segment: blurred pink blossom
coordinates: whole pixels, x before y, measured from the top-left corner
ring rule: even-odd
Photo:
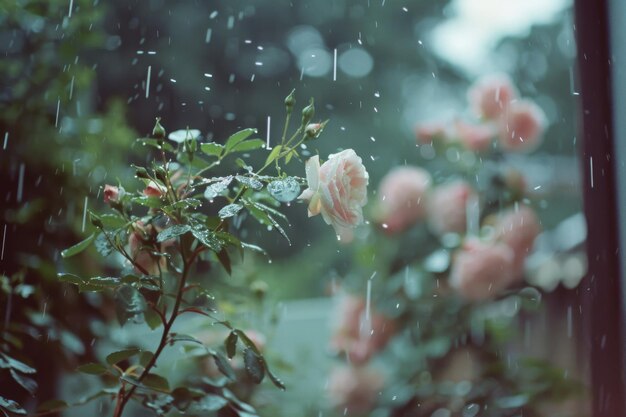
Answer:
[[[450,275],[450,284],[463,298],[473,301],[485,300],[497,295],[514,282],[516,276],[514,272],[514,254],[510,247],[502,243],[485,243],[475,239],[467,239],[462,248],[455,256]]]
[[[442,122],[426,122],[428,123],[419,124],[415,129],[416,139],[419,144],[431,144],[435,141],[441,140],[444,141],[450,136],[449,127],[448,125]]]
[[[541,108],[533,102],[528,100],[521,100],[512,103],[503,114],[500,124],[500,131],[499,138],[500,144],[504,150],[514,152],[527,152],[536,148],[540,143],[541,137],[545,128],[547,118]]]
[[[455,123],[456,136],[462,145],[469,150],[477,152],[488,150],[498,132],[497,127],[492,123],[471,124],[458,119]]]
[[[377,402],[377,398],[384,385],[384,376],[376,370],[367,368],[359,367],[340,366],[332,369],[329,378],[327,390],[331,406],[347,415],[357,415],[364,414],[372,410],[375,406]]]
[[[467,217],[467,212],[466,208],[468,200],[477,195],[468,183],[462,180],[458,180],[434,188],[432,192],[428,197],[428,222],[434,234],[441,235],[452,232],[461,234],[466,231]]]
[[[391,233],[399,232],[404,230],[420,219],[424,218],[426,214],[426,209],[425,194],[431,183],[431,179],[430,175],[426,170],[416,167],[397,167],[388,172],[381,182],[378,191],[380,214],[380,222],[383,223],[385,230]]]
[[[495,228],[497,240],[507,245],[512,249],[514,256],[514,266],[516,271],[522,272],[523,267],[526,257],[532,249],[535,239],[541,231],[541,227],[538,219],[533,209],[525,205],[520,205],[518,210],[510,209],[503,212],[499,215]]]
[[[331,349],[337,352],[345,352],[352,363],[361,364],[366,362],[377,352],[384,348],[396,331],[396,326],[394,321],[381,314],[371,311],[368,323],[366,309],[366,301],[362,298],[350,295],[341,295],[338,300],[333,318],[337,320],[331,339]]]
[[[316,154],[306,162],[306,173],[308,188],[297,198],[309,201],[308,210],[309,217],[314,216],[321,213],[325,222],[333,227],[342,242],[348,242],[352,240],[353,234],[353,228],[363,222],[362,208],[367,202],[367,188],[369,177],[360,157],[351,148],[335,154],[331,154],[326,162],[320,166],[319,158]]]
[[[479,79],[468,91],[468,99],[471,107],[477,115],[486,119],[495,120],[503,113],[511,102],[517,98],[517,92],[510,78],[504,74],[493,74]]]

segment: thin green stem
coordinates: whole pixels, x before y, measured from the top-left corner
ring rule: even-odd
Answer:
[[[138,384],[147,376],[156,363],[160,355],[167,344],[171,328],[179,314],[179,311],[183,296],[186,283],[190,269],[195,259],[202,249],[196,249],[187,260],[182,250],[181,252],[183,259],[183,270],[176,295],[175,303],[171,314],[169,320],[164,322],[163,330],[159,344],[151,359],[146,365],[142,373],[137,379]],[[116,407],[114,417],[121,417],[126,405],[136,390],[137,385],[134,385],[118,400],[119,403]],[[182,248],[182,242],[180,242]],[[123,385],[121,389],[125,387]]]

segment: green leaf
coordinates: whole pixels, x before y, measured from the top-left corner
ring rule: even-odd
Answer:
[[[77,369],[77,371],[82,373],[94,375],[101,375],[107,372],[108,372],[108,368],[104,365],[99,363],[89,363],[79,366]]]
[[[208,155],[213,156],[219,157],[222,153],[224,149],[224,146],[216,143],[205,143],[200,146],[202,152]]]
[[[234,178],[231,176],[223,179],[210,185],[205,189],[204,196],[207,200],[212,200],[221,194],[228,189],[228,187]]]
[[[258,139],[250,139],[239,143],[233,147],[230,151],[233,152],[245,152],[263,148],[265,147],[265,141]]]
[[[250,348],[246,348],[243,353],[244,357],[244,362],[246,371],[254,383],[258,384],[261,383],[265,375],[265,367],[263,361],[258,354],[251,349]]]
[[[233,274],[232,273],[232,269],[230,257],[226,249],[222,249],[221,251],[216,253],[218,259],[220,263],[224,268],[229,275]]]
[[[194,198],[187,198],[178,201],[163,208],[166,211],[170,211],[180,209],[186,209],[200,207],[198,206],[202,205],[202,201],[199,200]]]
[[[284,391],[286,390],[286,386],[283,381],[273,374],[267,366],[266,362],[265,364],[265,368],[268,376],[273,384],[278,388]]]
[[[106,357],[106,362],[111,365],[114,365],[120,362],[128,359],[141,353],[141,350],[137,348],[129,349],[114,352],[110,354]]]
[[[235,357],[238,338],[237,333],[233,332],[230,332],[224,343],[226,352],[228,357],[228,358],[232,358]]]
[[[137,142],[141,143],[144,145],[155,147],[156,149],[163,150],[171,152],[174,152],[174,148],[170,143],[152,138],[137,138]]]
[[[261,190],[263,187],[263,183],[257,179],[239,175],[236,176],[237,181],[241,183],[243,185],[254,190]]]
[[[170,392],[169,383],[167,379],[159,375],[152,373],[150,373],[144,377],[142,381],[142,384],[147,387],[157,391]]]
[[[146,367],[149,362],[151,361],[155,354],[150,351],[143,351],[140,355],[139,360],[139,364],[140,362],[141,366]]]
[[[254,217],[262,224],[276,228],[283,237],[290,243],[291,242],[288,236],[283,228],[269,213],[270,212],[276,213],[282,217],[284,215],[269,207],[262,204],[251,201],[247,199],[242,199],[245,206],[252,215]]]
[[[10,372],[11,375],[16,382],[32,395],[34,395],[38,387],[37,382],[33,379],[17,372],[13,369],[11,369]]]
[[[188,409],[188,413],[193,414],[200,414],[204,415],[203,411],[204,412],[208,412],[217,411],[225,407],[229,404],[228,400],[227,400],[221,396],[214,394],[207,394],[192,404]]]
[[[6,364],[3,368],[7,367],[13,369],[22,373],[31,374],[36,373],[36,370],[30,366],[18,360],[11,357],[6,354],[0,352],[0,357],[3,358]]]
[[[297,179],[293,177],[287,177],[287,178],[275,180],[268,184],[267,189],[271,196],[277,200],[281,202],[287,203],[292,201],[296,199],[300,194],[300,185]]]
[[[85,250],[92,243],[96,236],[93,232],[91,235],[82,241],[74,245],[73,246],[62,251],[61,254],[63,258],[68,258],[77,254]]]
[[[191,226],[186,224],[178,224],[180,225],[175,225],[162,231],[158,233],[157,238],[157,242],[163,242],[167,240],[175,238],[188,232],[191,230]]]
[[[84,280],[80,277],[76,275],[69,273],[59,273],[58,272],[57,277],[61,282],[65,282],[77,285],[80,285],[84,283]]]
[[[224,242],[219,239],[214,232],[201,225],[193,225],[191,231],[194,237],[201,243],[210,249],[217,253],[217,252],[221,251]]]
[[[115,300],[116,312],[118,320],[122,326],[130,319],[136,319],[140,318],[146,308],[146,302],[142,294],[137,289],[132,286],[127,284],[123,284],[116,289],[114,300]]]
[[[281,145],[276,145],[278,146],[274,147],[268,156],[265,162],[265,165],[267,165],[273,162],[279,155],[281,153],[282,147]]]
[[[144,317],[146,322],[151,329],[151,330],[155,330],[163,324],[161,317],[153,310],[150,308],[144,311]]]
[[[69,407],[69,406],[66,401],[53,399],[54,400],[48,400],[41,404],[37,407],[37,412],[41,413],[56,410],[60,411]]]
[[[224,219],[232,217],[236,215],[243,207],[242,205],[234,203],[235,204],[230,204],[223,207],[219,210],[218,215],[221,219]]]
[[[124,218],[119,215],[113,214],[106,214],[98,216],[101,221],[105,227],[105,228],[110,229],[118,229],[126,226],[127,222]]]
[[[246,139],[253,134],[257,133],[256,129],[249,128],[240,131],[230,136],[227,140],[225,144],[225,148],[227,153],[231,151],[237,145]]]
[[[229,379],[235,382],[236,378],[236,375],[233,369],[228,360],[221,352],[213,350],[209,350],[209,352],[213,358],[217,367],[219,371]]]
[[[27,413],[18,403],[14,401],[1,396],[0,397],[0,409],[3,409],[15,414],[24,415],[28,414]]]
[[[157,197],[139,196],[131,198],[131,201],[136,204],[150,208],[159,208],[163,205],[162,204],[161,200]]]

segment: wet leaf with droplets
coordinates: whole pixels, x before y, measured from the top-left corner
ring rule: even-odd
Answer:
[[[225,206],[218,212],[218,216],[222,219],[224,219],[232,217],[236,215],[243,207],[242,205],[238,204],[230,204]]]
[[[300,185],[295,177],[288,177],[287,178],[273,181],[269,184],[267,188],[270,194],[277,200],[281,202],[287,203],[292,201],[296,199],[300,193]]]
[[[263,188],[263,183],[260,181],[254,178],[244,177],[246,176],[237,175],[239,176],[236,176],[237,181],[241,183],[241,184],[254,190],[259,190]]]
[[[206,189],[204,193],[204,197],[208,200],[212,200],[219,195],[221,195],[228,187],[232,181],[233,177],[227,177],[213,184],[209,185]]]
[[[163,242],[167,240],[175,238],[184,234],[191,230],[191,226],[184,224],[180,225],[175,225],[162,231],[158,233],[157,238],[157,242]]]

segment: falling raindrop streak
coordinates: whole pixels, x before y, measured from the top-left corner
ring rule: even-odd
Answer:
[[[210,28],[208,28],[206,34],[205,39],[205,43],[210,43],[212,33],[212,29]]]
[[[85,231],[86,219],[87,209],[88,201],[88,197],[86,196],[85,198],[83,215],[82,226],[82,230],[80,231],[84,232]]]
[[[5,133],[3,146],[3,150],[6,150],[8,142],[9,133],[8,131],[6,132]]]
[[[4,252],[6,239],[7,225],[6,223],[4,226],[4,227],[2,243],[2,248],[0,254],[0,261],[3,260],[4,256]]]
[[[151,66],[148,66],[146,81],[145,96],[146,99],[149,98],[150,88],[151,68]]]
[[[18,185],[17,192],[17,201],[19,204],[22,200],[23,188],[24,177],[25,167],[24,163],[21,163],[19,169]]]
[[[71,18],[72,14],[73,4],[73,0],[70,0],[68,14],[68,18]]]
[[[74,85],[75,77],[73,76],[70,83],[69,100],[71,100],[73,95],[73,91]]]
[[[272,149],[270,146],[270,134],[271,120],[271,116],[268,116],[267,119],[267,125],[266,144],[266,149],[268,150]]]
[[[55,127],[58,127],[58,123],[60,107],[60,97],[57,102],[56,116],[55,119]]]
[[[337,73],[337,48],[335,48],[334,51],[334,56],[333,73],[333,81],[336,81]]]
[[[594,158],[590,157],[590,176],[591,188],[594,188],[594,180],[593,163],[593,159]]]
[[[366,321],[368,321],[369,322],[371,314],[370,315],[371,301],[371,283],[372,283],[371,279],[367,281],[366,300],[366,310],[365,312],[366,316]]]

